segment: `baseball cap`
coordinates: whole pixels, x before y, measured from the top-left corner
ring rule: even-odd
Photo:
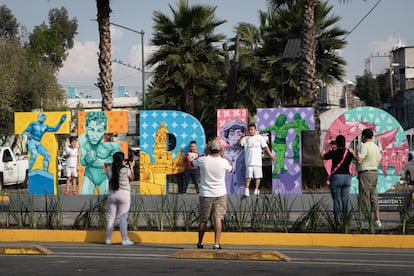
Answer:
[[[212,139],[214,140],[210,141],[209,145],[209,149],[212,150],[216,150],[220,151],[221,149],[221,142],[216,138],[217,139]]]

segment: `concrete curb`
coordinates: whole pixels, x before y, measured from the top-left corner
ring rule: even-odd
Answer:
[[[338,247],[399,248],[414,249],[414,235],[396,235],[374,234],[339,234],[317,233],[275,233],[241,232],[223,232],[221,238],[221,245],[272,246],[305,246]],[[0,242],[57,242],[102,243],[105,241],[105,232],[102,230],[56,230],[0,229]],[[198,233],[194,232],[135,231],[129,231],[129,238],[136,243],[165,244],[191,244],[196,245]],[[204,245],[213,244],[214,238],[214,232],[206,232],[204,239]],[[120,243],[121,239],[119,231],[115,231],[111,242],[116,243]]]
[[[0,254],[13,255],[49,255],[53,254],[53,252],[42,246],[38,245],[1,245],[0,248]]]
[[[209,259],[232,260],[238,260],[261,261],[290,261],[291,258],[277,251],[264,251],[242,250],[218,250],[208,249],[210,250],[202,249],[184,249],[180,250],[169,256],[170,258],[181,259]]]
[[[5,195],[0,195],[0,203],[7,204],[8,204],[10,200],[9,196]]]

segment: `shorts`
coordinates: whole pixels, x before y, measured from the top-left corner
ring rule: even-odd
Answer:
[[[247,167],[246,168],[246,178],[251,178],[258,179],[263,178],[262,166],[249,166]]]
[[[69,177],[78,177],[78,175],[77,168],[75,167],[66,167],[66,176]]]
[[[224,196],[216,197],[199,197],[200,204],[199,209],[200,221],[207,221],[210,217],[212,214],[214,218],[223,219],[226,213],[227,209],[227,195],[222,195]]]

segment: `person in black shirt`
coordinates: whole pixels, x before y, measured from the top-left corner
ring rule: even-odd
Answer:
[[[349,194],[351,186],[352,176],[349,169],[351,163],[355,155],[354,149],[349,148],[345,148],[345,137],[342,135],[338,135],[335,140],[326,143],[321,152],[321,158],[324,160],[332,160],[332,165],[329,179],[330,181],[330,189],[333,202],[333,210],[335,222],[337,229],[340,229],[340,219],[341,203],[342,205],[342,211],[344,215],[344,218],[350,214]]]

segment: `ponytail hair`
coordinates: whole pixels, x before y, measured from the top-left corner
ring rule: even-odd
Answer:
[[[112,177],[109,184],[111,190],[117,191],[119,188],[119,179],[120,171],[123,166],[124,154],[123,152],[117,152],[113,154],[112,172]]]

